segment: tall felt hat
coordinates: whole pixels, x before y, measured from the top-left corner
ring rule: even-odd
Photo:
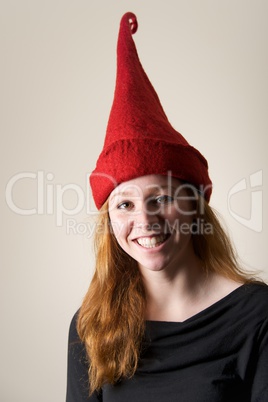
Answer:
[[[211,181],[208,174],[208,165],[206,160],[199,151],[190,145],[183,136],[171,126],[163,109],[157,94],[147,76],[140,62],[132,35],[137,31],[138,25],[136,17],[132,12],[125,13],[121,20],[117,46],[117,72],[114,98],[107,126],[106,136],[103,149],[97,161],[96,167],[90,176],[90,183],[94,200],[98,209],[102,206],[115,187],[121,183],[142,176],[152,174],[169,175],[192,184],[203,193],[208,202],[212,191]]]

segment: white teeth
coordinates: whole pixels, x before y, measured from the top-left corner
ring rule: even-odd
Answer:
[[[166,238],[166,236],[164,235],[157,235],[159,236],[149,237],[145,237],[137,239],[138,244],[146,248],[151,248],[155,247],[163,242]]]

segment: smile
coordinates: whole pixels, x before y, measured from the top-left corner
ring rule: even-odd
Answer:
[[[165,235],[163,234],[159,235],[150,237],[145,237],[139,238],[136,240],[139,245],[145,248],[153,248],[158,246],[165,242],[169,236],[168,234]]]

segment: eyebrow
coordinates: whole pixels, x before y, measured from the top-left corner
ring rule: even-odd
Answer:
[[[158,191],[168,189],[174,190],[172,191],[175,192],[177,187],[172,186],[168,185],[150,185],[149,184],[148,189],[152,190],[152,194],[156,194]],[[110,200],[111,202],[114,198],[119,196],[124,197],[135,197],[139,195],[135,192],[135,193],[132,191],[123,191],[125,190],[114,193],[111,197]]]
[[[135,196],[133,194],[133,192],[125,191],[119,191],[121,192],[117,192],[113,194],[110,198],[110,201],[114,199],[114,198],[119,196],[126,197],[131,197]]]

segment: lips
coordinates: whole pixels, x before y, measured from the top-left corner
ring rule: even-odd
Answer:
[[[168,234],[161,234],[159,235],[147,237],[143,237],[136,239],[137,243],[141,246],[145,248],[153,248],[158,246],[165,242],[169,236]]]

